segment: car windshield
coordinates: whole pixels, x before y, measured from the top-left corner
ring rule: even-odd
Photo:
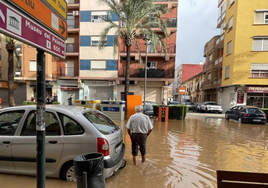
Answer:
[[[193,103],[192,102],[188,102],[185,104],[189,105],[193,105]]]
[[[256,108],[249,108],[247,109],[249,114],[263,114],[263,113],[260,109]]]
[[[106,116],[96,111],[90,111],[83,114],[86,118],[87,119],[103,134],[107,135],[112,133],[118,130],[119,128],[115,122]]]

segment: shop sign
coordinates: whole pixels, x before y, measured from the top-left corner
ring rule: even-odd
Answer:
[[[46,88],[52,88],[53,86],[53,81],[46,81]],[[30,87],[36,87],[36,82],[31,82],[30,85]]]
[[[244,92],[242,90],[238,90],[237,93],[238,93],[237,96],[237,103],[239,104],[243,104],[244,102]]]
[[[247,93],[268,93],[268,87],[254,87],[251,86],[247,87]]]
[[[78,86],[78,81],[76,80],[58,80],[58,84],[60,85],[67,86]]]

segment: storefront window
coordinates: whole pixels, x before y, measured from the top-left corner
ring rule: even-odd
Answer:
[[[247,101],[247,105],[255,106],[261,108],[268,108],[268,94],[256,93],[248,93]]]

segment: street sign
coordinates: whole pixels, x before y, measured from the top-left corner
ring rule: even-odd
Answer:
[[[67,27],[66,20],[62,19],[58,16],[57,17],[56,13],[47,6],[40,0],[11,0],[7,1],[13,4],[15,4],[14,5],[32,18],[39,22],[43,25],[47,27],[52,32],[53,32],[58,35],[63,39],[67,39],[67,30],[66,32]]]
[[[55,11],[65,19],[67,19],[67,4],[65,0],[42,0],[48,3],[51,7],[55,9]]]
[[[38,24],[38,23],[30,19],[29,18],[5,3],[0,1],[0,33],[5,33],[6,35],[28,44],[32,46],[43,50],[49,53],[61,58],[65,58],[65,40],[62,39]]]
[[[186,88],[184,87],[180,87],[179,90],[179,94],[184,95],[186,90]]]

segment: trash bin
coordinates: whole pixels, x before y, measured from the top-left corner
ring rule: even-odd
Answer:
[[[76,174],[77,182],[77,188],[105,188],[105,179],[103,171],[104,165],[103,158],[103,154],[99,153],[92,153],[90,154],[86,154],[80,155],[74,158],[74,165]],[[86,172],[86,178],[85,176],[86,179],[83,178],[83,173],[85,174],[84,172]]]

